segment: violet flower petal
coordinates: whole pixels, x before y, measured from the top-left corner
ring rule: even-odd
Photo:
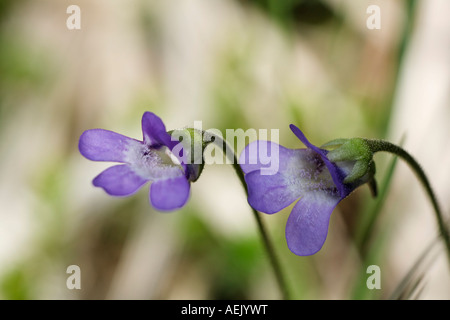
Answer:
[[[261,175],[259,170],[248,173],[244,177],[248,187],[248,202],[253,208],[259,211],[270,214],[277,212],[288,206],[301,196],[301,190],[290,188],[285,182],[285,177],[280,173],[273,175]]]
[[[115,196],[125,196],[130,195],[134,193],[148,181],[135,173],[128,165],[117,165],[109,168],[100,173],[93,181],[94,186],[98,187],[102,187],[108,194]]]
[[[325,241],[327,236],[330,217],[333,210],[342,199],[335,194],[324,192],[311,193],[306,195],[297,202],[292,211],[286,223],[286,238],[289,249],[294,253],[301,256],[312,255],[321,249]]]
[[[248,189],[248,201],[251,206],[257,210],[269,214],[274,213],[288,206],[300,197],[312,192],[321,192],[321,190],[326,190],[337,191],[330,174],[320,155],[310,149],[289,149],[279,146],[278,169],[278,173],[271,175],[265,175],[261,174],[261,170],[254,170],[259,164],[252,165],[240,164],[246,170],[253,170],[249,172],[244,176]],[[264,141],[257,145],[267,145]]]
[[[136,145],[141,144],[141,142],[114,132],[107,130],[97,129],[86,130],[80,137],[79,142],[79,150],[81,154],[89,160],[98,161],[127,162],[127,156],[126,154],[130,145]]]
[[[190,193],[190,184],[188,180],[183,176],[179,177],[156,181],[151,184],[149,197],[152,205],[157,209],[164,211],[168,211],[180,208],[186,203],[189,197]]]
[[[171,151],[175,145],[179,143],[178,141],[172,141],[170,134],[167,133],[165,126],[162,120],[152,112],[145,112],[142,118],[142,122],[143,140],[145,145],[152,146],[166,145]]]
[[[258,140],[254,141],[247,145],[241,153],[239,159],[239,163],[242,170],[245,174],[254,171],[263,169],[266,170],[266,175],[270,170],[272,175],[278,172],[280,168],[280,158],[287,156],[292,150],[284,147],[273,142],[269,141]]]
[[[326,158],[327,151],[319,148],[314,145],[310,143],[301,130],[297,127],[295,125],[291,124],[290,127],[291,131],[296,135],[299,140],[301,140],[304,145],[318,153],[322,156],[325,156]]]

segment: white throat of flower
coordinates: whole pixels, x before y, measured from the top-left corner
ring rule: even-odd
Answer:
[[[184,175],[184,170],[179,160],[171,151],[167,146],[163,146],[156,148],[148,146],[138,141],[134,141],[129,143],[128,147],[125,152],[125,159],[126,161],[134,172],[143,178],[152,181],[174,178]]]

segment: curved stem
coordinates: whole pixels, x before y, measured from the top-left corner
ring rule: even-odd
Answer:
[[[436,196],[426,175],[421,167],[415,159],[408,153],[400,147],[389,142],[382,140],[366,140],[373,153],[381,151],[388,152],[396,155],[402,158],[411,168],[417,176],[423,187],[425,188],[426,192],[432,203],[436,216],[440,233],[446,246],[448,257],[450,263],[450,239],[447,227],[444,221],[443,214],[441,210]]]
[[[275,251],[262,220],[258,211],[253,208],[251,208],[264,244],[264,246],[269,257],[272,267],[274,273],[284,299],[287,300],[290,298],[289,292],[282,269]],[[244,174],[239,165],[234,151],[230,147],[222,137],[215,135],[213,135],[207,139],[211,142],[211,137],[215,139],[212,142],[221,147],[222,147],[223,152],[229,159],[232,163],[234,169],[241,183],[245,190],[247,197],[248,193],[247,185],[245,181]]]

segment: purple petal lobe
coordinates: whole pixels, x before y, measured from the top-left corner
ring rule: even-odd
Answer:
[[[189,197],[190,191],[190,184],[184,175],[179,177],[163,180],[159,180],[152,183],[150,189],[150,202],[156,209],[164,211],[168,211],[180,208],[185,205]]]
[[[256,140],[247,145],[241,153],[239,159],[239,163],[242,170],[245,174],[259,169],[263,175],[267,175],[276,174],[280,168],[280,158],[287,156],[292,150],[283,147],[270,141]]]
[[[171,141],[171,136],[166,131],[165,125],[161,119],[153,113],[149,112],[145,112],[142,118],[142,127],[144,143],[149,146],[162,145],[168,146],[171,150],[179,141]]]
[[[337,190],[330,174],[320,155],[309,149],[298,149],[294,150],[281,147],[280,152],[278,173],[271,175],[262,175],[260,170],[251,171],[244,176],[248,187],[248,200],[250,205],[257,210],[266,213],[274,213],[288,206],[300,197],[312,192],[320,192],[324,190],[337,194]]]
[[[270,214],[277,212],[288,206],[301,196],[301,189],[290,188],[282,174],[278,173],[274,175],[261,175],[259,170],[248,173],[244,176],[248,187],[248,202],[253,208],[259,211]]]
[[[98,175],[93,181],[94,186],[98,187],[102,187],[108,194],[115,196],[125,196],[130,195],[137,191],[141,187],[148,181],[135,173],[128,165],[117,165],[107,169]]]
[[[312,255],[321,249],[327,237],[329,221],[332,212],[342,198],[326,192],[315,192],[309,193],[299,200],[294,207],[287,221],[286,228],[286,236],[287,244],[290,250],[297,255],[303,256]]]
[[[291,131],[297,136],[297,138],[301,140],[304,145],[313,150],[321,155],[326,156],[327,152],[325,150],[321,149],[310,143],[303,133],[299,128],[292,124],[290,126]]]
[[[100,129],[86,130],[80,137],[79,142],[79,150],[81,154],[89,160],[100,161],[126,162],[126,153],[130,145],[136,145],[141,143],[138,141],[111,131]]]

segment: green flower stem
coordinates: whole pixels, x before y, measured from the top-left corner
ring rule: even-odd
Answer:
[[[289,292],[282,269],[275,251],[259,213],[259,212],[252,208],[251,208],[263,241],[264,246],[269,257],[272,267],[274,273],[282,294],[284,300],[288,300],[290,296]],[[213,138],[214,139],[213,143],[223,148],[223,153],[228,156],[242,185],[244,187],[247,197],[248,193],[247,185],[244,178],[244,174],[239,165],[234,151],[230,147],[221,137],[214,135]],[[211,142],[211,136],[207,139]]]
[[[369,140],[368,138],[367,143],[373,153],[381,151],[388,152],[396,155],[403,159],[411,168],[414,171],[425,190],[432,203],[436,216],[440,233],[446,246],[449,262],[450,264],[450,239],[448,229],[444,221],[443,215],[436,197],[431,185],[428,180],[426,175],[421,167],[413,157],[402,148],[389,142],[382,140]]]

